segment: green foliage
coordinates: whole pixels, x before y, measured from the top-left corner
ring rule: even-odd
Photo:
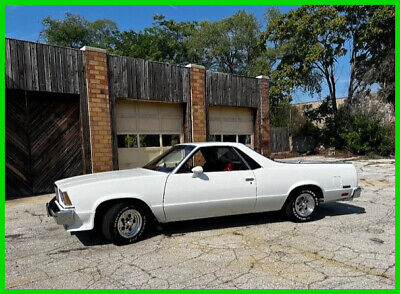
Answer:
[[[390,155],[394,150],[394,139],[387,135],[385,126],[383,126],[379,120],[361,116],[355,116],[352,120],[352,125],[348,132],[339,134],[340,139],[344,141],[345,147],[344,149],[351,151],[352,153],[364,155],[371,153],[377,153],[384,156]]]
[[[349,81],[348,96],[350,102],[354,95],[365,92],[371,84],[377,83],[382,87],[379,91],[379,96],[394,104],[394,75],[395,69],[394,65],[395,49],[395,7],[392,5],[344,5],[335,7],[346,19],[346,28],[348,32],[351,46],[350,63],[351,68]]]
[[[305,109],[305,116],[309,122],[310,121],[320,123],[331,122],[332,120],[332,101],[327,98],[318,106],[319,107],[313,109],[309,107]]]
[[[394,123],[390,124],[384,123],[380,114],[371,114],[361,109],[354,111],[347,102],[340,107],[336,117],[336,121],[332,118],[330,101],[325,99],[318,108],[312,109],[306,109],[304,114],[306,121],[296,133],[315,137],[324,147],[334,147],[338,150],[346,151],[360,155],[367,155],[371,153],[386,156],[393,154],[395,149],[394,132]],[[310,122],[316,122],[322,124],[320,130]]]
[[[364,24],[360,27],[355,36],[355,47],[360,53],[357,57],[357,78],[367,84],[379,83],[381,87],[378,94],[394,105],[395,99],[395,5],[381,5],[379,6],[369,6],[363,7],[366,20]]]
[[[355,154],[362,155],[373,153],[386,156],[394,153],[394,125],[386,124],[382,123],[381,119],[377,117],[371,117],[361,114],[353,114],[349,112],[346,105],[339,108],[336,123],[333,123],[332,118],[326,117],[325,125],[321,130],[321,143],[327,147],[334,147],[339,150],[345,150]]]
[[[200,23],[200,27],[191,41],[191,50],[200,54],[202,60],[202,64],[206,65],[210,69],[222,72],[247,75],[250,71],[249,67],[253,66],[253,63],[260,53],[260,48],[258,43],[258,39],[260,35],[260,25],[253,14],[241,10],[231,16],[217,21],[204,21]]]
[[[317,93],[321,92],[321,82],[323,78],[328,85],[330,94],[330,98],[333,104],[333,112],[336,113],[336,100],[334,66],[336,65],[338,58],[346,54],[345,44],[347,37],[345,19],[333,6],[304,6],[284,14],[280,14],[275,12],[269,15],[269,23],[267,29],[262,35],[262,39],[265,43],[272,42],[276,48],[281,48],[282,54],[276,67],[271,77],[275,83],[271,90],[273,95],[284,92],[284,96],[289,97],[295,89],[300,89],[312,93]]]
[[[138,33],[132,30],[119,32],[114,36],[111,51],[115,54],[140,58],[156,61],[180,64],[193,63],[198,63],[200,60],[196,52],[190,48],[189,43],[192,38],[194,33],[198,30],[198,23],[186,21],[182,22],[177,22],[173,20],[166,20],[164,15],[155,15],[153,25]]]
[[[307,120],[304,124],[300,125],[300,126],[293,135],[296,136],[300,136],[305,137],[309,136],[313,137],[316,141],[319,141],[320,137],[320,129],[311,122]]]
[[[291,106],[289,101],[287,100],[281,100],[275,99],[270,101],[270,123],[272,127],[288,127],[290,126],[291,118],[290,111],[291,113]]]
[[[39,38],[49,44],[76,48],[80,48],[86,45],[104,48],[108,47],[111,39],[118,29],[117,25],[114,21],[107,19],[101,19],[91,22],[88,21],[79,15],[68,13],[66,13],[64,20],[54,19],[49,16],[45,17],[42,21],[43,28],[40,34]]]

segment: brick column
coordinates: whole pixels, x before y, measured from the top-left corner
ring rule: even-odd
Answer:
[[[206,115],[205,92],[205,67],[199,65],[191,64],[187,65],[190,69],[190,83],[191,97],[190,101],[191,119],[191,138],[192,142],[206,142]]]
[[[269,89],[269,77],[261,75],[256,77],[259,79],[260,99],[260,103],[258,107],[257,114],[255,130],[256,130],[255,135],[258,138],[255,141],[255,148],[258,142],[256,150],[260,152],[263,156],[270,156],[270,112]]]
[[[107,59],[106,50],[87,46],[85,46],[81,49],[85,52],[87,93],[88,99],[88,107],[90,134],[92,173],[98,172],[113,170],[112,159],[111,130],[109,101],[107,63]]]

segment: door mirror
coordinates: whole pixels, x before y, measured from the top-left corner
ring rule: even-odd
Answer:
[[[192,168],[191,172],[192,170],[193,174],[192,177],[195,178],[199,176],[199,174],[203,173],[203,168],[200,166],[194,166],[196,167]]]

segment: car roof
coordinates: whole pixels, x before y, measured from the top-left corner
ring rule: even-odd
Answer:
[[[179,145],[184,146],[194,146],[195,148],[199,147],[220,146],[229,146],[236,147],[242,151],[243,152],[244,152],[259,164],[263,167],[279,164],[275,162],[274,162],[257,152],[245,145],[241,143],[231,142],[195,142],[189,143],[191,142],[187,143],[184,143],[175,145],[175,146]]]

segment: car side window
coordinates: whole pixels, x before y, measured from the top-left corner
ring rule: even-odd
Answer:
[[[241,150],[237,148],[234,149],[242,156],[242,158],[245,160],[252,170],[257,169],[262,167],[254,160],[244,152]]]
[[[246,170],[249,168],[247,166],[238,155],[231,147],[224,147],[203,147],[198,150],[192,157],[188,159],[178,172],[179,173],[191,173],[191,169],[196,166],[201,166],[204,172],[217,172],[228,171]]]

